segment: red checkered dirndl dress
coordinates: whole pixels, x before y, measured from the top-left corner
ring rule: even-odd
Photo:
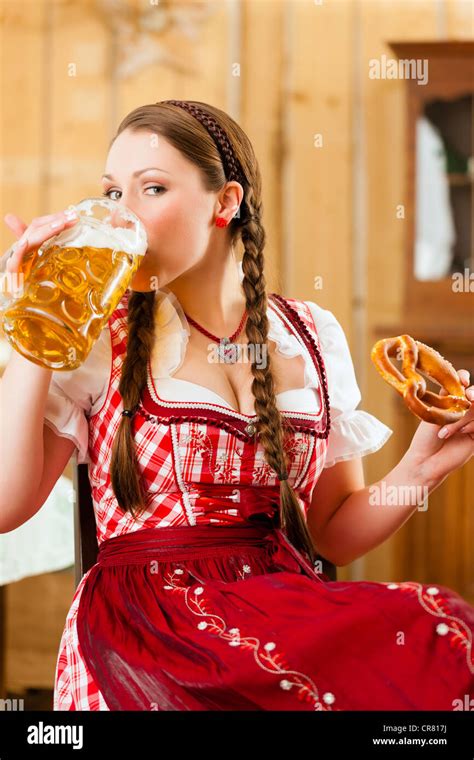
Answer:
[[[118,507],[110,482],[111,449],[123,407],[118,387],[127,338],[128,290],[109,321],[112,345],[112,368],[107,396],[101,409],[89,419],[89,469],[99,541],[99,561],[81,578],[68,614],[57,661],[54,708],[58,710],[377,710],[455,709],[455,701],[474,696],[474,666],[472,648],[474,609],[452,589],[409,582],[392,583],[332,581],[292,546],[278,526],[279,480],[267,463],[250,417],[214,403],[168,402],[158,397],[148,365],[148,382],[132,426],[141,475],[147,490],[147,509],[137,521]],[[285,444],[289,460],[289,477],[305,515],[324,464],[330,429],[330,412],[325,371],[316,327],[306,302],[271,295],[269,305],[310,354],[320,378],[315,409],[309,413],[282,412],[289,431]]]

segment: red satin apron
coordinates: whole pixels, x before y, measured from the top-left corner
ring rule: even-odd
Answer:
[[[251,659],[247,695],[235,687],[235,670],[244,675],[235,649],[244,645],[234,633],[227,636],[206,601],[206,593],[197,599],[204,604],[204,610],[191,609],[194,590],[226,587],[234,593],[265,575],[282,572],[303,574],[314,582],[318,577],[328,580],[322,572],[316,573],[307,558],[296,550],[276,523],[279,492],[273,487],[248,488],[236,485],[214,487],[200,487],[199,506],[210,512],[229,507],[229,492],[240,491],[239,511],[246,521],[227,525],[180,526],[137,530],[105,541],[100,545],[97,564],[92,568],[82,592],[77,621],[79,641],[85,660],[110,709],[121,710],[278,709],[288,698],[281,689],[274,689],[275,676],[272,672],[270,693],[277,692],[263,707],[251,694],[255,675]],[[253,602],[245,601],[245,620],[259,604],[257,596]],[[259,631],[268,626],[268,617],[257,613]]]
[[[474,608],[451,589],[410,582],[398,583],[331,581],[294,548],[274,522],[279,495],[273,489],[242,487],[238,506],[245,523],[168,527],[139,530],[106,540],[100,545],[99,556],[83,586],[77,621],[79,643],[88,666],[110,710],[453,710],[460,699],[474,698],[474,666],[471,649],[474,626]],[[224,488],[209,486],[201,491],[209,512],[230,506]]]

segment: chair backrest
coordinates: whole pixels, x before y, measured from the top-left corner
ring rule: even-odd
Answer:
[[[85,573],[97,562],[98,546],[96,535],[96,525],[87,464],[77,464],[77,454],[74,458],[73,471],[73,476],[76,498],[74,507],[75,543],[75,578],[76,588]],[[317,556],[321,559],[323,572],[332,580],[337,580],[337,570],[335,565],[319,555]]]
[[[337,566],[320,555],[316,556],[321,560],[322,564],[322,570],[329,578],[329,579],[334,581],[337,580]]]
[[[96,525],[87,464],[77,464],[77,454],[74,458],[73,471],[73,479],[76,496],[74,507],[75,560],[75,577],[76,589],[82,577],[97,561],[98,549],[96,534]]]

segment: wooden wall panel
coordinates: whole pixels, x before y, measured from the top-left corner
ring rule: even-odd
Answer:
[[[46,52],[44,34],[45,0],[39,0],[35,3],[26,5],[7,1],[0,5],[0,28],[1,42],[0,51],[2,116],[0,125],[2,186],[1,199],[2,218],[0,240],[2,251],[11,245],[16,239],[3,221],[3,216],[10,211],[17,214],[27,223],[44,208],[42,196],[45,165],[44,147],[47,137],[47,128],[44,111],[45,83],[41,75]]]
[[[461,552],[462,559],[461,566],[463,569],[463,576],[460,580],[460,588],[464,589],[467,596],[474,606],[474,568],[473,570],[474,558],[473,544],[474,538],[474,510],[472,504],[472,496],[474,493],[474,463],[471,458],[470,467],[466,469],[464,481],[464,490],[461,495],[463,520],[460,524],[460,541],[455,551]]]
[[[445,29],[444,32],[446,36],[452,39],[474,39],[474,8],[472,0],[444,0]]]
[[[44,10],[44,2],[40,0],[30,8],[11,1],[0,4],[0,102],[1,110],[0,133],[1,206],[0,245],[3,253],[16,239],[3,221],[3,216],[9,212],[15,213],[27,223],[37,214],[41,204],[41,180],[44,169],[42,150],[45,137],[42,100],[43,94],[43,81],[37,76],[41,71],[44,54],[44,41],[42,37]],[[7,588],[1,587],[0,595],[0,698],[4,698],[9,664],[7,653],[12,637],[8,629],[7,602]],[[28,50],[28,57],[18,53]]]
[[[65,621],[75,589],[73,567],[63,570],[26,578],[6,586],[6,594],[8,611],[7,626],[6,674],[8,690],[15,693],[20,693],[28,688],[45,689],[53,687],[59,645]],[[28,701],[24,706],[28,710]]]
[[[49,90],[48,127],[49,143],[48,147],[49,167],[45,191],[50,212],[58,211],[83,198],[101,194],[100,176],[103,170],[108,142],[110,73],[107,66],[110,37],[110,32],[100,19],[81,3],[51,3],[49,7],[49,53],[46,65]]]
[[[369,79],[369,61],[386,56],[393,59],[394,53],[388,45],[389,41],[413,38],[434,39],[437,33],[437,11],[435,2],[371,2],[360,0],[358,4],[358,16],[360,27],[360,53],[363,61],[361,91],[364,126],[364,144],[366,187],[365,207],[367,284],[366,319],[367,330],[359,338],[363,345],[364,366],[359,368],[364,378],[362,408],[377,416],[395,432],[381,450],[368,458],[364,465],[368,483],[373,483],[386,475],[404,454],[398,407],[393,399],[393,390],[383,382],[370,361],[370,348],[378,337],[373,332],[377,324],[397,321],[401,311],[401,285],[404,277],[405,241],[405,226],[403,218],[397,218],[397,210],[405,199],[405,81],[400,79]],[[393,537],[363,558],[362,574],[369,579],[390,579],[394,569],[393,542]]]
[[[284,145],[287,167],[282,213],[284,220],[284,293],[294,297],[312,300],[334,312],[351,340],[351,213],[352,209],[351,192],[351,113],[353,4],[346,2],[317,4],[310,2],[288,3],[288,55],[284,103],[286,131]],[[322,277],[322,289],[315,289],[316,276]],[[321,135],[322,147],[315,147],[315,135]]]
[[[198,26],[198,34],[192,38],[178,32],[174,27],[165,28],[158,40],[163,51],[163,62],[150,64],[143,67],[136,66],[128,76],[117,78],[117,94],[118,122],[130,111],[140,105],[173,98],[190,99],[213,103],[224,108],[228,84],[227,51],[229,29],[226,4],[215,1],[210,4],[209,16]],[[167,63],[168,57],[173,62]]]
[[[262,176],[263,198],[263,223],[266,232],[265,269],[268,293],[273,291],[285,293],[286,285],[283,274],[284,244],[283,240],[285,219],[284,206],[286,189],[285,184],[284,164],[288,149],[285,143],[284,122],[287,94],[285,90],[285,75],[287,63],[285,56],[285,38],[287,19],[286,5],[278,0],[264,2],[245,1],[242,5],[241,29],[236,36],[241,40],[240,62],[242,75],[235,82],[234,87],[239,88],[240,108],[236,117],[252,142]]]

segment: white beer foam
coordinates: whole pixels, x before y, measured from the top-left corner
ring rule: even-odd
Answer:
[[[145,255],[147,248],[147,241],[146,234],[143,234],[141,230],[136,230],[119,227],[108,226],[109,233],[102,229],[93,227],[92,225],[87,224],[87,218],[80,218],[79,222],[69,229],[65,230],[48,242],[48,245],[52,243],[59,244],[71,242],[74,247],[83,247],[87,246],[99,248],[112,248],[116,250],[120,250],[133,255]]]

